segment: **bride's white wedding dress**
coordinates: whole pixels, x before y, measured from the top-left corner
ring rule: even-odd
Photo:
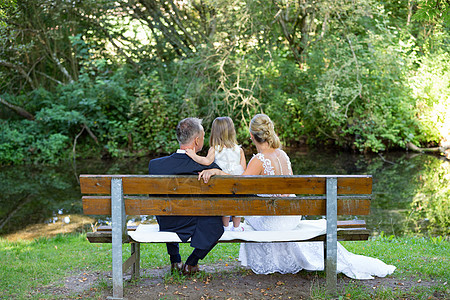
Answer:
[[[249,267],[257,274],[267,274],[278,272],[283,274],[292,273],[296,273],[303,269],[311,271],[324,270],[324,251],[322,242],[290,242],[288,243],[242,243],[240,247],[239,259],[242,265]],[[385,264],[381,260],[365,256],[354,254],[348,251],[338,242],[337,255],[337,269],[338,273],[342,273],[351,278],[358,279],[373,279],[373,276],[383,277],[394,272],[395,266]],[[272,230],[292,230],[298,227],[301,222],[301,216],[247,216],[245,219],[246,225],[251,226],[253,230],[263,231]],[[264,175],[292,175],[290,160],[285,152],[277,149],[269,158],[260,153],[256,155],[253,159],[259,159],[263,163]]]

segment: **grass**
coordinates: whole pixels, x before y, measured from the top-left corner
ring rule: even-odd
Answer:
[[[84,234],[75,234],[73,235],[59,235],[51,239],[41,238],[31,241],[25,241],[10,242],[0,238],[0,261],[2,262],[0,266],[0,299],[12,297],[11,298],[15,297],[20,299],[25,298],[36,288],[40,286],[45,286],[66,276],[81,272],[106,271],[111,267],[108,257],[111,247],[108,245],[89,245]]]
[[[45,286],[62,281],[65,277],[88,273],[111,271],[111,245],[105,244],[90,244],[86,239],[85,234],[58,235],[53,238],[41,238],[31,241],[24,241],[11,242],[0,238],[0,299],[51,299],[57,297],[45,291]],[[414,285],[406,292],[387,287],[380,287],[369,294],[366,287],[353,280],[339,292],[339,299],[389,299],[404,298],[425,299],[435,294],[449,296],[450,271],[450,242],[440,238],[398,237],[387,237],[383,236],[367,242],[346,242],[342,244],[350,251],[357,254],[367,255],[378,258],[389,264],[394,264],[398,268],[391,277],[398,280],[429,281],[435,283],[421,288]],[[164,244],[146,244],[141,247],[141,268],[154,268],[168,265],[168,258]],[[231,261],[238,257],[239,249],[239,244],[226,244],[218,244],[211,253],[203,260],[201,264],[212,264],[221,261]],[[317,284],[311,289],[311,299],[326,299],[324,287]],[[180,248],[182,257],[187,257],[192,249],[186,244],[182,244]],[[107,288],[106,280],[101,278],[96,285],[98,289]],[[166,276],[165,281],[179,282],[184,280],[183,276],[176,278]],[[129,245],[124,245],[124,252],[130,252]]]
[[[382,236],[369,242],[346,242],[342,243],[346,249],[354,253],[378,258],[388,264],[396,265],[397,269],[392,276],[399,278],[412,278],[432,280],[435,279],[441,279],[445,282],[450,282],[450,242],[443,239],[416,237],[386,237]]]

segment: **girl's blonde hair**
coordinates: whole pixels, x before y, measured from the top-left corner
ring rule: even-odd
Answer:
[[[274,130],[274,124],[268,116],[264,114],[256,114],[252,119],[250,123],[250,131],[254,137],[256,141],[260,143],[267,142],[271,148],[275,148],[276,149],[281,147],[281,143],[279,139]]]
[[[235,127],[231,118],[229,117],[217,117],[212,123],[210,139],[209,138],[210,147],[214,147],[219,146],[219,151],[222,151],[224,147],[228,148],[232,148],[237,144]]]

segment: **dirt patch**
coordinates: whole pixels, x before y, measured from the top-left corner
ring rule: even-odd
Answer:
[[[202,271],[199,275],[189,277],[167,276],[169,272],[169,267],[141,270],[141,278],[137,281],[131,281],[129,275],[125,284],[124,297],[128,299],[261,299],[310,299],[317,292],[319,286],[323,291],[325,284],[324,272],[311,272],[303,271],[296,274],[284,274],[258,275],[247,269],[240,266],[239,262],[229,262],[210,265],[202,265]],[[83,272],[78,275],[73,275],[66,278],[61,282],[48,286],[39,288],[33,294],[44,292],[63,299],[104,299],[108,296],[112,296],[112,285],[111,272],[103,273],[87,273]],[[338,278],[338,286],[344,288],[349,285],[359,285],[365,287],[368,293],[381,288],[388,288],[407,292],[416,286],[429,287],[434,286],[436,282],[412,278],[405,279],[391,278],[377,278],[373,280],[353,280],[341,275]],[[444,299],[446,295],[433,294],[427,299]],[[409,299],[414,299],[409,292]]]
[[[80,298],[82,294],[86,293],[88,291],[94,291],[98,289],[93,286],[98,286],[99,279],[105,276],[104,274],[99,272],[89,273],[84,272],[79,274],[69,276],[65,278],[59,282],[55,282],[49,285],[38,288],[32,292],[32,295],[47,294],[51,294],[57,297],[65,299],[75,299]]]

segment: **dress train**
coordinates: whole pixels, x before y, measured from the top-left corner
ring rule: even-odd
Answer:
[[[317,271],[324,270],[324,253],[323,242],[291,242],[287,243],[242,243],[240,248],[239,259],[242,265],[249,267],[257,274],[268,274],[278,272],[282,274],[296,273],[302,270]],[[384,277],[393,273],[396,267],[385,263],[378,259],[361,255],[357,255],[347,251],[338,241],[337,250],[337,271],[353,279],[373,279],[373,276]],[[300,225],[307,224],[307,221],[301,221],[300,216],[248,216],[246,220],[247,225],[251,226],[253,230],[291,230],[295,228],[300,228]],[[303,226],[301,226],[302,230],[308,230]]]

